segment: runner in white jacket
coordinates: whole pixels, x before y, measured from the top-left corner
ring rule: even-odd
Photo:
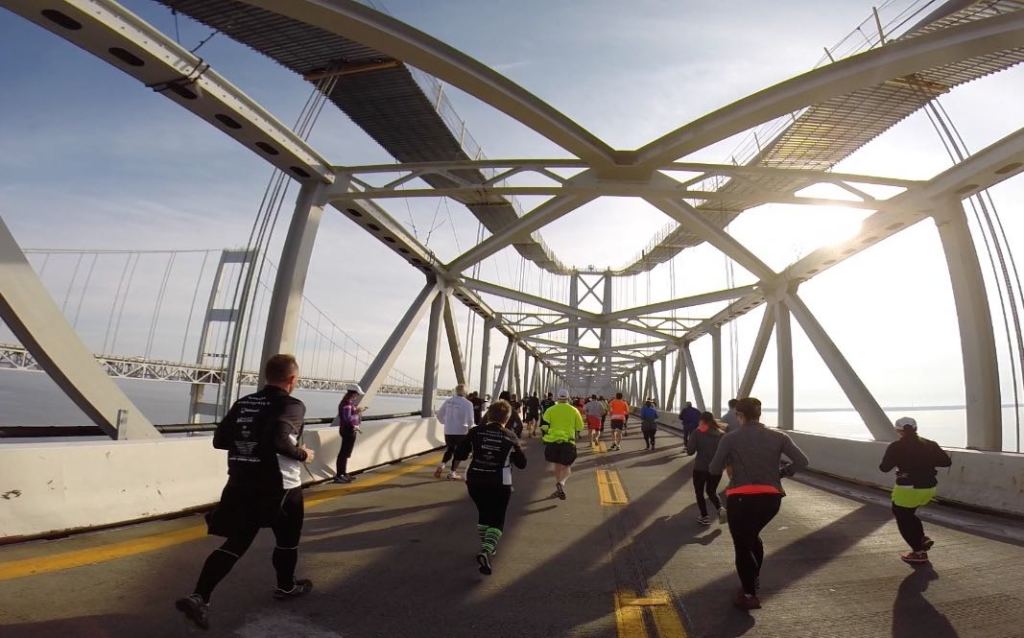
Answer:
[[[438,420],[443,424],[446,448],[441,463],[434,472],[435,478],[440,478],[447,463],[451,460],[451,468],[447,475],[448,479],[459,480],[463,478],[456,472],[459,462],[454,453],[456,448],[475,424],[474,419],[473,405],[466,397],[466,389],[464,384],[458,384],[454,389],[454,395],[444,402],[436,413]]]

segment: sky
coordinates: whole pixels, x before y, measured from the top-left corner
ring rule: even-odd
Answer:
[[[141,250],[217,249],[244,245],[271,170],[258,156],[106,63],[12,14],[0,11],[0,145],[0,214],[23,247]],[[389,13],[477,58],[540,97],[616,148],[635,148],[716,108],[812,68],[830,47],[870,17],[873,0],[694,2],[592,0],[582,3],[501,0],[492,2],[388,0]],[[804,284],[800,293],[883,406],[963,404],[963,381],[953,297],[934,225],[927,220]],[[307,313],[310,322],[331,321],[374,353],[423,284],[423,276],[332,210],[322,224],[305,293],[324,313]],[[645,204],[605,197],[546,227],[540,234],[565,262],[580,266],[617,267],[629,262],[669,220]],[[176,256],[163,313],[151,331],[152,306],[168,256],[151,255],[140,261],[138,280],[122,318],[122,350],[176,358],[183,345],[192,357],[198,332],[185,333],[185,316],[198,283],[209,286],[199,273],[202,254]],[[776,270],[821,245],[855,233],[864,212],[765,205],[742,215],[728,230]],[[295,120],[311,89],[301,78],[219,34],[200,50],[214,68],[288,124]],[[839,165],[838,170],[925,180],[951,164],[926,118],[915,114]],[[993,106],[1024,101],[1024,74],[1015,69],[974,83],[941,99],[973,151],[1022,126],[1021,114]],[[617,282],[617,308],[726,287],[726,258],[705,244],[634,280]],[[74,276],[74,256],[52,259],[42,275],[59,304],[83,307],[77,329],[94,350],[104,342],[124,257],[103,257],[87,291]],[[564,157],[565,152],[506,116],[448,86],[445,92],[488,157]],[[477,221],[456,202],[387,201],[385,206],[445,260],[466,249],[477,236]],[[309,139],[316,150],[336,164],[388,163],[393,159],[330,104]],[[797,406],[842,407],[849,404],[794,322]],[[483,263],[481,278],[563,299],[567,287],[506,250]],[[1011,241],[1020,251],[1024,238],[1020,177],[993,190]],[[736,346],[726,353],[727,394],[745,365],[761,311],[736,321]],[[153,2],[134,0],[124,5],[170,35],[176,32],[171,13]],[[406,374],[423,378],[424,325],[397,363]],[[774,351],[771,347],[754,392],[775,405]],[[734,138],[693,155],[695,160],[725,162],[742,139]],[[190,48],[209,35],[209,29],[179,17],[180,41]],[[706,389],[710,386],[710,344],[703,338],[692,347]],[[997,331],[1005,399],[1011,395],[1004,336]],[[472,358],[479,362],[480,325],[471,328],[460,310],[461,334],[475,333]],[[884,15],[927,3],[903,0],[884,4]],[[452,368],[442,360],[440,383],[454,384]],[[736,284],[753,283],[749,273],[735,267]],[[488,297],[497,310],[515,310],[515,304]],[[284,234],[283,222],[275,237],[272,259]],[[693,314],[714,312],[720,305],[693,309]],[[502,354],[495,344],[491,362]]]

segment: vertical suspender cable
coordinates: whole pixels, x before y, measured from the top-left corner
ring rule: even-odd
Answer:
[[[205,251],[197,277],[196,284],[188,312],[179,360],[185,362],[185,353],[195,307],[207,262],[211,251]]]
[[[86,276],[75,312],[72,324],[73,328],[77,328],[78,323],[83,303],[88,291],[97,261],[98,261],[99,253],[94,253],[93,258]]]

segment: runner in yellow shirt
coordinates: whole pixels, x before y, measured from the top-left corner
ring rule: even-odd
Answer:
[[[546,410],[541,421],[547,424],[542,426],[545,449],[545,459],[553,465],[556,487],[553,496],[562,500],[566,500],[565,483],[571,472],[571,466],[577,457],[576,441],[577,433],[583,429],[583,421],[579,411],[569,403],[569,392],[564,389],[558,391],[557,403]]]

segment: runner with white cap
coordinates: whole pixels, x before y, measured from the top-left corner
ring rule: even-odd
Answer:
[[[892,509],[901,535],[911,548],[909,553],[901,555],[902,560],[910,564],[926,563],[929,559],[927,552],[935,544],[924,532],[923,526],[916,514],[917,508],[927,505],[936,496],[937,476],[936,467],[951,467],[951,457],[933,441],[918,436],[916,420],[910,417],[902,417],[895,422],[894,427],[899,435],[899,439],[889,444],[879,467],[883,473],[897,468],[896,483],[892,491]]]
[[[337,459],[335,483],[350,483],[355,479],[347,472],[347,463],[353,451],[357,436],[361,431],[360,427],[361,415],[367,407],[358,407],[357,403],[364,393],[361,387],[357,384],[349,384],[339,405],[337,418],[341,439],[341,445]]]
[[[555,497],[566,500],[565,483],[571,472],[571,466],[577,456],[576,441],[577,433],[583,429],[583,421],[580,412],[569,403],[569,392],[562,388],[557,395],[557,402],[545,411],[542,418],[546,425],[542,425],[545,448],[545,460],[552,463],[556,484]]]

